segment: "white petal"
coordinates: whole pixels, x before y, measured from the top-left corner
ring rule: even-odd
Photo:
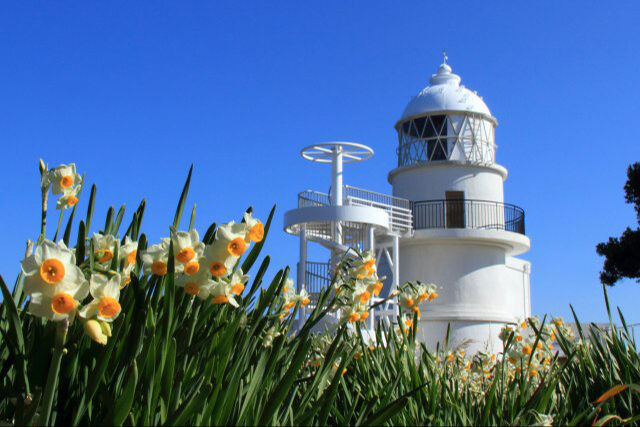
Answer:
[[[82,307],[79,311],[79,315],[84,318],[88,319],[92,318],[97,315],[98,311],[98,308],[99,300],[94,299],[88,304]]]

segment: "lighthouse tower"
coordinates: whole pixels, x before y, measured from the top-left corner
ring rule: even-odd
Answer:
[[[424,310],[418,334],[420,339],[433,349],[438,342],[442,348],[447,337],[449,347],[464,345],[469,353],[480,351],[498,352],[503,348],[498,336],[503,325],[530,316],[529,262],[515,257],[529,250],[530,242],[525,233],[524,210],[504,201],[503,184],[507,177],[507,170],[496,162],[495,130],[497,123],[481,96],[460,84],[461,78],[452,72],[445,54],[444,61],[430,80],[430,84],[410,101],[395,126],[398,134],[397,165],[388,175],[395,197],[409,199],[413,216],[413,232],[399,240],[399,259],[400,263],[399,282],[414,280],[435,283],[440,287],[439,297]]]
[[[382,320],[389,324],[397,321],[398,308],[388,299],[381,300],[409,280],[437,284],[439,297],[422,310],[418,338],[430,348],[463,346],[469,355],[478,351],[499,352],[503,349],[498,333],[503,326],[530,316],[529,262],[515,257],[529,250],[530,242],[525,233],[524,209],[504,202],[503,186],[508,171],[496,162],[495,129],[498,123],[480,96],[460,84],[461,78],[452,72],[445,55],[444,60],[425,88],[409,102],[395,126],[398,134],[397,167],[388,173],[388,179],[393,188],[393,196],[343,184],[343,164],[364,161],[373,155],[373,150],[364,145],[348,142],[335,142],[314,144],[301,150],[302,158],[317,163],[331,164],[331,191],[327,194],[307,189],[298,194],[298,207],[285,213],[284,230],[300,238],[300,260],[297,267],[298,289],[308,291],[313,305],[321,291],[329,285],[335,263],[353,248],[374,251],[381,276],[387,277],[379,305],[369,314],[369,327],[373,329],[375,321]],[[307,250],[309,243],[319,244],[327,250],[324,259],[310,261]],[[304,320],[304,309],[299,320]]]

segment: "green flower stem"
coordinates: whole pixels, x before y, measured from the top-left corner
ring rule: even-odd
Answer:
[[[65,351],[64,346],[66,339],[68,328],[68,320],[66,319],[57,323],[56,332],[55,345],[43,397],[43,404],[41,410],[41,425],[49,425],[52,406],[55,392],[57,389],[59,372],[60,370],[62,357]]]
[[[58,237],[62,222],[64,215],[65,207],[62,207],[60,211],[60,214],[56,231],[55,235],[53,240],[54,242],[58,240]]]

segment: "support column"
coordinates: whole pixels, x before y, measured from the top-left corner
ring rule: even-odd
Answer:
[[[332,151],[332,181],[331,204],[334,206],[341,206],[343,203],[343,153],[341,145],[336,145]],[[332,223],[332,234],[334,242],[341,245],[343,243],[342,234],[342,228],[340,222]],[[332,250],[331,262],[332,270],[337,266],[338,259],[340,258],[340,252],[337,250]]]
[[[342,205],[343,199],[343,154],[341,146],[337,146],[333,149],[332,168],[332,204],[336,206]]]
[[[369,228],[369,238],[368,236],[369,251],[371,251],[374,257],[375,255],[375,230],[374,226],[370,225]]]
[[[306,224],[301,224],[300,228],[299,239],[300,244],[299,251],[298,275],[297,286],[297,292],[299,293],[303,289],[307,289],[306,278],[307,248]],[[306,316],[306,308],[301,308],[299,312],[298,327],[301,328],[305,320]]]
[[[393,238],[393,278],[392,289],[397,290],[399,286],[399,236],[395,235]],[[398,304],[395,304],[395,316],[398,316],[399,312]]]

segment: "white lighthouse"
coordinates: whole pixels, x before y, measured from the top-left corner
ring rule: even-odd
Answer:
[[[327,158],[333,161],[333,176],[338,164],[340,179],[333,178],[332,195],[306,191],[299,194],[299,208],[285,213],[285,231],[300,236],[301,248],[297,287],[313,291],[329,281],[330,262],[311,262],[306,259],[307,240],[316,241],[331,250],[333,258],[349,244],[375,251],[379,269],[390,278],[386,284],[387,292],[404,282],[417,280],[438,285],[439,297],[423,310],[417,337],[432,349],[448,340],[448,347],[464,346],[469,354],[478,351],[500,352],[502,348],[498,335],[502,326],[530,316],[529,262],[515,257],[529,250],[530,242],[525,233],[524,210],[504,201],[503,185],[508,171],[496,162],[495,129],[498,123],[480,96],[460,84],[461,78],[452,72],[445,55],[444,61],[430,80],[430,84],[410,101],[395,126],[398,134],[397,167],[388,173],[388,179],[393,188],[393,197],[342,185],[342,163],[335,164],[342,146],[326,146]],[[387,306],[371,317],[393,319],[396,308]],[[357,215],[327,214],[327,210],[344,212],[358,206]],[[348,242],[344,239],[345,234],[352,237]]]
[[[501,347],[498,335],[502,325],[530,316],[529,262],[514,257],[529,250],[530,242],[525,233],[524,210],[504,202],[503,184],[507,177],[507,170],[496,162],[495,129],[498,123],[480,96],[460,84],[461,78],[452,72],[445,60],[432,77],[428,86],[422,90],[409,102],[395,127],[398,133],[398,167],[389,173],[388,178],[393,188],[393,195],[410,200],[414,219],[412,236],[400,240],[400,282],[416,279],[437,284],[442,287],[440,297],[424,311],[419,332],[423,340],[430,345],[443,341],[449,324],[449,343],[454,346],[465,343],[470,351],[479,350],[500,351]]]

